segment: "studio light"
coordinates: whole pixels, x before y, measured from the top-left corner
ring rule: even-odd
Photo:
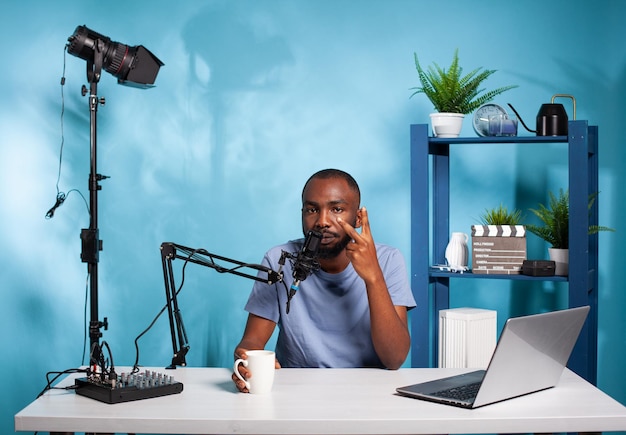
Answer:
[[[82,250],[81,257],[82,262],[87,263],[90,286],[90,314],[91,318],[89,326],[90,356],[100,354],[100,346],[101,328],[108,329],[108,322],[106,317],[100,322],[98,311],[98,271],[99,253],[104,245],[99,237],[98,218],[98,193],[101,188],[100,181],[110,178],[97,172],[97,117],[98,107],[105,104],[105,99],[98,96],[97,88],[103,69],[118,79],[118,83],[138,88],[152,88],[159,70],[164,64],[142,45],[132,47],[115,41],[84,26],[78,26],[66,45],[67,52],[86,61],[89,88],[83,84],[81,91],[83,96],[89,95],[88,103],[90,115],[90,163],[89,188],[90,194],[89,203],[90,217],[89,228],[81,231]]]
[[[68,53],[85,60],[89,63],[94,65],[94,77],[89,78],[98,82],[101,68],[118,78],[118,83],[120,84],[143,88],[151,87],[154,83],[159,70],[163,63],[151,52],[141,45],[132,47],[115,41],[84,26],[78,26],[73,35],[68,38]]]

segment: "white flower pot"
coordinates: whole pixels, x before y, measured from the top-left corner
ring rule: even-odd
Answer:
[[[561,249],[549,248],[549,259],[555,262],[555,276],[568,276],[569,253],[569,249]]]
[[[461,131],[463,120],[465,115],[457,113],[431,113],[430,118],[434,136],[444,138],[449,138],[458,137]]]

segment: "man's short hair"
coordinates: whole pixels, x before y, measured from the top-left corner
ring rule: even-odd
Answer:
[[[307,181],[304,186],[302,193],[302,198],[304,201],[304,192],[307,186],[311,180],[316,179],[329,179],[336,178],[345,180],[352,191],[353,190],[357,195],[358,200],[360,203],[360,189],[357,182],[351,175],[344,171],[337,169],[323,169],[313,174]]]

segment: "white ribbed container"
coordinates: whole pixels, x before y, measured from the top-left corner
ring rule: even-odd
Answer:
[[[469,250],[468,245],[469,236],[465,233],[459,232],[452,232],[449,242],[445,250],[445,258],[448,266],[454,270],[464,270],[468,265]]]
[[[497,338],[497,311],[474,308],[457,308],[439,311],[439,353],[438,366],[444,368],[486,368],[495,349]]]

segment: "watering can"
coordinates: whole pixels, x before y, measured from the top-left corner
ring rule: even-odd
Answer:
[[[539,136],[566,136],[568,133],[568,116],[563,105],[554,103],[555,98],[562,97],[571,98],[573,103],[573,119],[576,120],[576,101],[574,96],[566,94],[555,94],[552,98],[550,103],[542,104],[536,118],[536,130],[529,129],[521,117],[512,105],[508,104],[516,115],[526,130]]]

